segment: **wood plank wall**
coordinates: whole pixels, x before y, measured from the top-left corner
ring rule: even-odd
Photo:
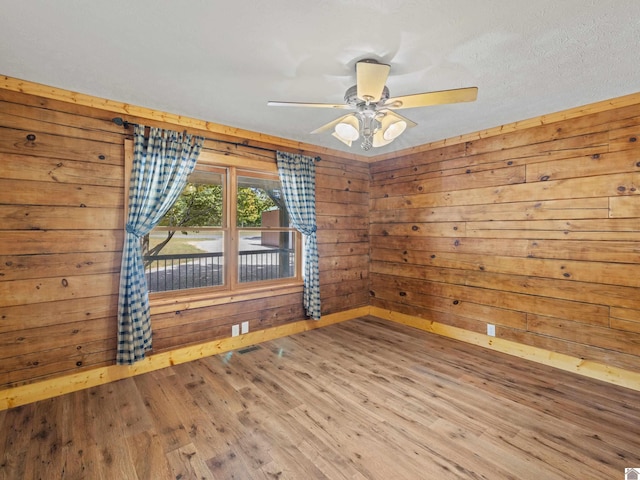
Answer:
[[[122,115],[107,111],[0,89],[0,390],[11,387],[114,363],[116,343],[116,313],[124,222],[124,140],[129,132],[111,122],[112,117]],[[368,189],[369,173],[367,163],[323,154],[317,170],[318,235],[321,258],[321,292],[324,315],[368,304]],[[230,336],[230,325],[249,319],[252,331],[304,319],[300,291],[280,294],[271,293],[241,302],[178,309],[162,308],[153,314],[154,352],[167,351],[188,345]],[[222,153],[251,156],[255,150],[207,140],[205,147]],[[127,118],[131,121],[181,130],[173,125]],[[352,212],[357,212],[358,220],[349,219]],[[211,138],[212,133],[193,131]],[[312,150],[302,152],[314,156]]]
[[[632,105],[470,142],[445,146],[371,164],[371,305],[486,334],[488,322],[497,325],[495,336],[639,372],[640,365],[640,105]]]
[[[318,199],[317,204],[318,246],[320,258],[320,277],[323,313],[334,313],[345,310],[348,305],[355,307],[369,304],[369,164],[361,162],[346,163],[338,158],[324,155],[317,165],[317,179],[316,192]]]

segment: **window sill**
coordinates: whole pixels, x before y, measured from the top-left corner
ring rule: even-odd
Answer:
[[[267,286],[259,287],[253,287],[242,290],[236,290],[232,292],[227,290],[221,291],[175,291],[156,294],[151,294],[149,299],[151,315],[192,309],[239,302],[278,295],[283,295],[297,293],[301,293],[303,289],[302,281],[293,283],[279,284],[271,284]]]

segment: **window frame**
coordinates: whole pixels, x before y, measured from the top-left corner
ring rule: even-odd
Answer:
[[[301,235],[294,227],[279,227],[275,228],[255,227],[238,227],[237,220],[238,176],[244,176],[269,179],[279,179],[277,168],[274,164],[273,172],[258,171],[240,166],[227,166],[227,185],[229,189],[229,195],[224,197],[228,200],[227,212],[228,244],[224,246],[229,248],[229,265],[225,270],[225,281],[229,275],[229,291],[242,291],[256,287],[296,283],[302,284],[302,242]],[[240,282],[238,273],[239,245],[239,235],[241,231],[266,231],[278,232],[293,232],[295,247],[295,263],[296,271],[294,276],[280,279],[249,282]]]
[[[284,294],[301,292],[303,287],[302,270],[302,251],[303,245],[302,234],[292,227],[241,227],[236,226],[237,196],[237,178],[239,172],[251,176],[280,179],[274,158],[253,158],[249,156],[225,155],[203,148],[194,169],[206,171],[226,170],[223,200],[223,221],[221,227],[200,227],[199,229],[222,231],[224,235],[225,266],[224,271],[225,285],[148,293],[152,314],[240,301],[262,298],[276,292]],[[240,230],[270,231],[277,232],[285,231],[293,233],[295,248],[295,274],[291,277],[272,280],[264,280],[249,282],[239,282],[238,276],[239,234]],[[125,211],[124,220],[125,226],[127,220],[130,173],[133,162],[133,141],[129,140],[125,143]]]

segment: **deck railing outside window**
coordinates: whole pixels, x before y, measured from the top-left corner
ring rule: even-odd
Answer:
[[[204,287],[219,286],[224,284],[223,252],[204,253],[165,255],[159,255],[151,257],[145,257],[147,282],[150,292],[157,292]],[[240,251],[238,262],[238,278],[241,283],[264,280],[272,280],[291,277],[295,275],[295,250],[277,249]]]

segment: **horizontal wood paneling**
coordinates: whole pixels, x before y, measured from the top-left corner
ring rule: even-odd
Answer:
[[[87,364],[91,369],[114,364],[112,359],[116,356],[117,339],[114,335],[93,343],[85,341],[82,345],[68,345],[58,348],[54,348],[22,354],[2,360],[6,366],[0,376],[3,385],[23,383],[25,378],[33,380],[43,380],[49,377],[57,377],[61,375],[72,374],[79,371],[83,371]]]
[[[633,171],[639,167],[637,152],[633,150],[628,150],[609,153],[596,154],[574,158],[538,163],[526,164],[526,182],[556,180],[568,178],[586,177],[596,175],[627,172]]]
[[[591,261],[583,262],[564,260],[554,260],[546,258],[534,258],[532,254],[524,257],[518,257],[495,255],[479,255],[460,253],[443,253],[426,255],[422,252],[415,252],[407,250],[390,250],[378,249],[372,253],[372,260],[401,264],[426,265],[467,270],[478,270],[496,273],[519,274],[528,276],[563,279],[574,279],[580,281],[636,287],[640,286],[640,264],[633,264],[631,259],[624,264],[617,264]]]
[[[101,163],[77,161],[70,161],[52,158],[23,155],[15,155],[7,154],[3,156],[6,162],[3,166],[3,175],[4,179],[24,180],[50,182],[58,182],[62,184],[97,185],[123,188],[124,180],[122,176],[122,165],[113,165],[106,163]]]
[[[92,275],[119,272],[118,262],[122,259],[120,252],[83,252],[77,253],[0,256],[0,275],[4,281],[61,277],[69,274],[71,266],[75,267],[74,275]]]
[[[53,277],[9,281],[0,283],[0,295],[3,306],[12,306],[33,303],[40,303],[53,302],[75,298],[93,297],[104,295],[110,295],[118,291],[119,275],[112,272],[112,274],[91,275],[68,275]],[[75,269],[74,265],[69,267]]]
[[[466,285],[512,292],[516,292],[547,297],[562,298],[580,301],[593,301],[598,304],[609,304],[622,307],[637,308],[640,304],[640,297],[636,295],[638,287],[628,287],[596,284],[585,282],[558,280],[549,278],[499,274],[488,272],[405,265],[402,267],[403,277],[426,279],[435,279],[439,281],[459,285]],[[387,274],[392,275],[398,271],[398,265],[378,262],[372,262],[371,269],[371,275],[378,274]]]
[[[93,208],[56,206],[52,205],[46,206],[20,205],[0,205],[0,216],[3,220],[0,226],[0,230],[41,230],[45,231],[52,230],[77,230],[76,234],[81,235],[86,230],[119,230],[124,223],[124,214],[122,208]]]
[[[0,255],[14,255],[64,253],[99,251],[102,252],[121,252],[124,238],[123,229],[113,230],[98,230],[102,225],[94,224],[92,229],[80,230],[0,230],[0,234],[3,240],[0,244]],[[98,215],[98,219],[102,216]]]
[[[461,172],[465,175],[458,175],[438,176],[435,178],[428,178],[411,180],[410,177],[405,177],[402,182],[393,182],[393,193],[391,194],[387,191],[375,189],[375,192],[386,198],[392,195],[397,196],[401,195],[408,196],[425,192],[447,192],[454,188],[459,189],[475,189],[481,187],[523,183],[526,175],[525,166],[496,168],[479,172]]]
[[[322,306],[322,313],[336,313],[344,310],[346,306],[359,307],[369,304],[368,272],[369,266],[369,165],[361,162],[347,162],[338,158],[323,156],[321,161],[316,164],[318,247],[320,258],[320,275]]]
[[[417,281],[413,280],[400,282],[393,276],[372,277],[372,289],[376,294],[376,298],[383,298],[400,303],[413,304],[421,304],[425,302],[423,296],[428,295],[439,297],[438,304],[446,305],[447,311],[456,312],[468,309],[468,304],[472,303],[481,306],[506,309],[505,313],[484,318],[487,323],[503,324],[502,317],[511,319],[507,322],[524,329],[527,325],[522,313],[536,313],[542,315],[563,315],[561,317],[588,324],[608,325],[609,319],[609,306],[555,298],[528,295],[519,293],[500,291],[493,289],[453,285],[441,282]],[[424,305],[433,307],[433,299]],[[512,318],[518,318],[519,322],[514,322]],[[509,317],[511,313],[515,313],[515,317]]]
[[[395,196],[385,192],[386,197],[380,198],[374,197],[372,201],[372,209],[381,211],[408,208],[414,209],[434,207],[446,205],[478,205],[529,201],[533,198],[539,201],[546,200],[577,199],[597,197],[615,197],[625,195],[636,195],[640,194],[636,186],[640,184],[640,172],[605,175],[593,177],[577,178],[512,185],[506,185],[499,187],[469,188],[453,191]]]
[[[123,203],[123,189],[95,186],[90,188],[57,184],[53,184],[46,182],[6,180],[2,179],[0,183],[0,201],[4,204],[65,206],[90,207],[121,207]]]
[[[107,143],[46,133],[34,129],[26,130],[19,130],[0,126],[0,148],[4,153],[39,156],[67,161],[91,161],[104,164],[122,165],[122,144]],[[46,128],[47,125],[39,125],[40,128]]]
[[[610,200],[606,198],[583,199],[578,203],[572,200],[528,201],[478,205],[432,206],[428,208],[408,208],[395,210],[375,211],[371,212],[372,228],[380,229],[398,223],[405,229],[407,223],[418,222],[429,222],[431,228],[437,227],[437,223],[432,222],[459,221],[540,220],[594,218],[606,218],[612,214],[609,208]],[[621,197],[615,200],[635,199],[640,197]]]
[[[108,365],[115,363],[118,291],[124,233],[125,172],[124,167],[125,140],[132,132],[110,121],[120,114],[72,103],[0,89],[0,219],[0,367],[0,389]],[[323,315],[368,305],[368,242],[369,164],[326,152],[317,164],[318,235],[321,264]],[[161,309],[152,308],[154,355],[171,352],[182,347],[230,337],[232,325],[248,320],[252,332],[304,320],[301,289],[266,289],[261,298],[235,300],[188,298],[173,305],[164,301]],[[247,140],[233,136],[232,129],[213,136],[210,131],[193,130],[207,137],[203,150],[203,159],[232,159],[235,166],[275,165],[274,151],[251,149],[252,144],[274,150],[280,145],[269,143],[265,135]],[[150,120],[130,116],[129,121],[173,129],[161,115]],[[315,157],[319,152],[300,151]]]
[[[2,306],[2,320],[0,324],[0,332],[18,332],[35,328],[56,325],[62,323],[67,319],[75,319],[92,320],[102,318],[113,318],[117,313],[117,295],[77,298],[53,302],[48,302],[44,305],[37,303],[29,303],[13,306]]]
[[[488,323],[495,325],[498,337],[640,372],[639,361],[640,301],[640,147],[637,140],[640,129],[640,105],[628,105],[560,121],[479,139],[373,163],[371,167],[371,305],[484,334]]]
[[[204,311],[199,315],[203,314],[207,317],[199,320],[197,313],[194,318],[188,315],[172,318],[173,322],[165,322],[164,326],[157,325],[166,319],[154,319],[154,352],[168,351],[186,345],[202,343],[203,338],[223,339],[229,337],[232,325],[244,322],[249,322],[249,331],[257,331],[291,322],[293,318],[301,319],[305,317],[304,310],[298,294],[290,298],[284,297],[277,304],[271,299],[265,299],[264,308],[259,309],[250,302],[245,302],[241,305],[236,305],[232,314],[225,316],[219,313],[220,308],[216,309],[215,314],[212,318],[212,309],[199,309]]]
[[[9,359],[19,357],[22,352],[43,351],[73,345],[82,345],[99,341],[108,338],[116,338],[111,329],[112,325],[108,318],[102,318],[93,320],[87,320],[83,319],[79,321],[59,323],[17,332],[13,331],[0,334],[0,358],[5,362]]]
[[[128,121],[177,130],[190,129],[208,137],[237,144],[237,150],[242,152],[244,148],[254,147],[272,149],[279,147],[283,150],[302,152],[311,155],[333,155],[337,151],[321,147],[317,147],[286,139],[214,123],[208,120],[197,119],[144,107],[96,97],[78,92],[56,88],[20,79],[0,75],[0,89],[6,89],[9,101],[14,98],[16,92],[24,93],[35,99],[24,101],[28,104],[53,108],[97,118],[110,119],[125,116]],[[358,156],[353,154],[338,152],[344,159],[359,160]]]
[[[301,153],[323,156],[317,164],[317,218],[323,315],[370,304],[484,334],[487,322],[496,324],[498,337],[638,371],[636,349],[640,306],[637,243],[640,239],[640,149],[638,145],[640,105],[614,99],[608,105],[556,117],[557,121],[522,122],[483,138],[481,133],[452,144],[440,143],[369,164],[325,149]],[[0,89],[0,310],[0,339],[7,355],[0,370],[0,388],[112,364],[116,329],[117,292],[124,224],[124,140],[131,132],[112,124],[108,101],[95,110],[90,103],[67,103],[65,95],[46,98]],[[264,298],[226,303],[219,299],[165,304],[153,315],[155,354],[230,336],[230,325],[247,319],[252,330],[274,327],[301,319],[301,293],[265,292]],[[209,137],[204,148],[209,155],[246,155],[249,162],[270,161],[273,154],[250,146],[278,148],[273,138],[258,134],[236,146],[225,142],[241,139],[233,128],[212,132],[205,124],[191,121],[188,126]],[[141,115],[128,120],[172,128],[173,116],[133,109]],[[282,149],[295,148],[285,141]]]
[[[121,132],[114,129],[110,132],[110,128],[93,129],[85,125],[72,126],[73,122],[73,115],[38,108],[34,109],[26,106],[7,102],[0,102],[0,127],[23,130],[33,132],[43,132],[66,137],[71,137],[102,142],[107,142],[119,145],[121,141]]]

